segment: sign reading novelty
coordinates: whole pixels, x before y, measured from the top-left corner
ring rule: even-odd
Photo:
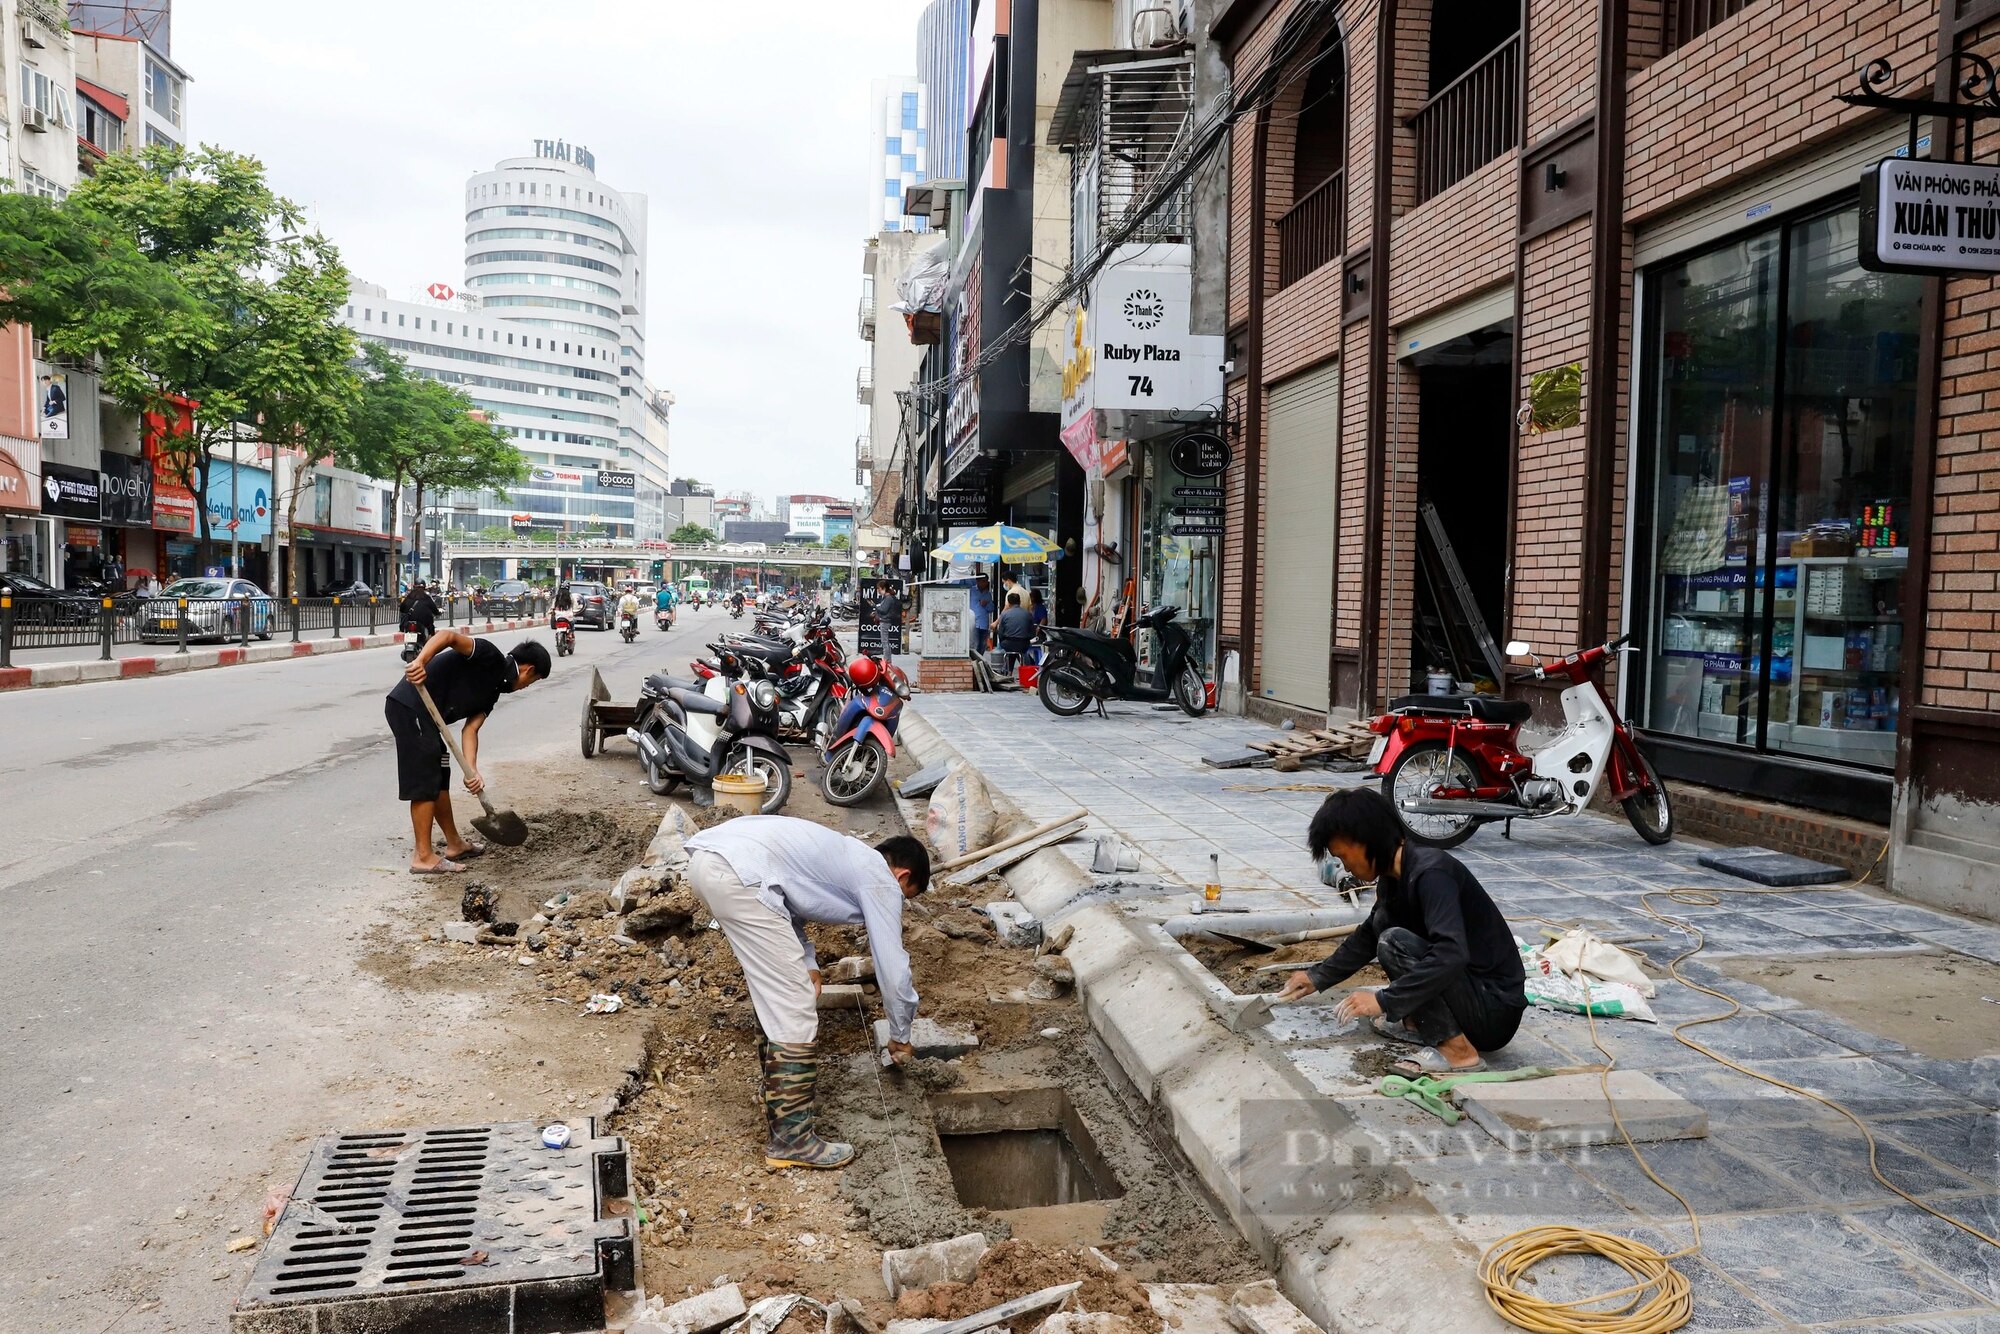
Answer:
[[[2000,272],[2000,167],[1889,158],[1863,173],[1861,188],[1860,262],[1868,270],[1909,272]]]
[[[586,148],[580,145],[573,146],[560,139],[534,139],[535,156],[574,163],[593,173],[595,169],[594,155]]]

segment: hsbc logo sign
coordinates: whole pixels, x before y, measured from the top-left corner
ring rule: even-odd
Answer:
[[[456,295],[455,289],[442,282],[434,282],[426,290],[428,295],[436,301],[449,301]]]

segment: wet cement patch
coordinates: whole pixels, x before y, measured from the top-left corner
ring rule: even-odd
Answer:
[[[1865,1031],[1937,1059],[1962,1060],[2000,1054],[2000,1006],[1981,998],[2000,997],[2000,967],[1962,954],[1936,952],[1889,955],[1832,954],[1778,959],[1750,957],[1718,960],[1717,966],[1732,977],[1749,982],[1845,1020]]]

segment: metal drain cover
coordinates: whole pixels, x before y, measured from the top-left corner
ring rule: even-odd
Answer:
[[[606,1290],[634,1288],[637,1281],[628,1151],[620,1136],[597,1137],[586,1119],[566,1149],[545,1148],[535,1122],[339,1134],[319,1139],[231,1317],[231,1334],[557,1334],[602,1327]]]

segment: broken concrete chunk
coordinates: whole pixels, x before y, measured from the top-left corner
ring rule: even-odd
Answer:
[[[999,943],[1004,946],[1030,948],[1041,940],[1041,926],[1025,906],[1009,900],[986,904],[984,911],[993,923]]]
[[[1246,1334],[1320,1334],[1319,1327],[1279,1292],[1275,1282],[1267,1279],[1238,1289],[1231,1301],[1231,1317]]]
[[[609,898],[612,909],[619,912],[628,912],[645,898],[659,891],[666,882],[658,867],[635,866],[624,873],[610,891]]]
[[[918,1058],[946,1060],[959,1057],[979,1046],[978,1036],[968,1030],[948,1028],[924,1017],[913,1021],[910,1041]],[[875,1021],[873,1029],[875,1046],[878,1052],[886,1050],[889,1039],[889,1029],[887,1019]]]
[[[704,1334],[743,1317],[748,1312],[738,1285],[732,1283],[697,1295],[668,1307],[654,1323],[666,1334]],[[628,1334],[638,1334],[642,1327],[634,1325],[628,1330]]]
[[[839,1009],[853,1011],[862,1003],[865,992],[861,984],[824,984],[816,998],[817,1008],[824,1010]]]
[[[825,970],[825,980],[836,983],[855,983],[873,979],[875,975],[873,960],[867,956],[849,956],[837,960]]]
[[[444,922],[442,929],[443,939],[460,943],[477,943],[484,928],[480,923],[462,921]]]
[[[976,1277],[978,1262],[988,1249],[989,1243],[984,1233],[976,1232],[921,1246],[883,1252],[883,1280],[892,1300],[907,1289],[928,1287],[943,1282],[970,1283]]]
[[[1105,1312],[1059,1312],[1035,1327],[1035,1334],[1136,1334],[1138,1327],[1125,1315]]]
[[[696,904],[691,894],[675,891],[656,896],[634,910],[623,923],[625,934],[636,937],[664,934],[678,934],[691,930]]]
[[[1049,931],[1045,931],[1045,943],[1050,951],[1059,952],[1065,949],[1075,935],[1075,926],[1071,923],[1065,923]]]

